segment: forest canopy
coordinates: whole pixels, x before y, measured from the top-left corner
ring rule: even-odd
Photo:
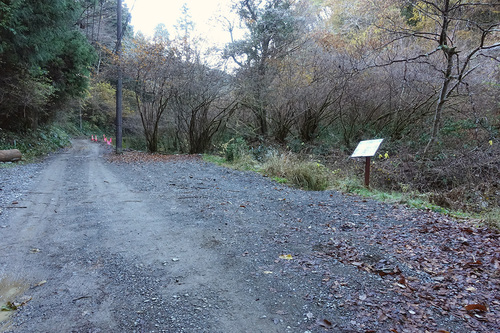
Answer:
[[[384,137],[394,142],[400,141],[426,154],[466,143],[471,148],[497,139],[499,128],[499,39],[500,5],[495,0],[356,0],[234,0],[231,5],[239,20],[220,18],[232,40],[222,49],[207,47],[207,37],[195,35],[188,6],[184,6],[174,33],[159,25],[153,38],[134,33],[129,25],[130,14],[125,6],[123,20],[125,29],[123,58],[116,57],[116,0],[1,0],[0,5],[0,127],[9,129],[24,130],[53,120],[59,114],[79,114],[82,120],[102,128],[112,128],[114,124],[114,88],[117,64],[123,66],[125,90],[125,134],[136,137],[143,136],[144,148],[153,151],[201,152],[210,150],[231,137],[241,137],[250,142],[265,142],[292,146],[296,143],[351,148],[362,138]],[[240,39],[231,35],[236,28],[245,31]]]

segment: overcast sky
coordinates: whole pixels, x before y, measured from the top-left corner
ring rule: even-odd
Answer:
[[[171,36],[175,36],[175,30],[174,28],[180,15],[183,4],[186,3],[193,21],[195,22],[195,29],[197,33],[210,40],[211,43],[225,43],[229,41],[229,34],[216,22],[215,17],[219,15],[229,16],[229,9],[231,4],[231,0],[123,0],[131,11],[132,17],[132,23],[135,32],[141,31],[145,35],[151,36],[156,26],[160,23],[164,23]]]

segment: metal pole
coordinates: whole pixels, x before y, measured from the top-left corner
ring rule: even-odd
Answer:
[[[370,176],[370,171],[371,157],[366,157],[365,168],[365,187],[369,188]]]
[[[116,100],[116,153],[118,154],[122,153],[122,80],[123,76],[121,67],[122,45],[122,0],[117,0],[117,56],[118,60],[117,73]]]

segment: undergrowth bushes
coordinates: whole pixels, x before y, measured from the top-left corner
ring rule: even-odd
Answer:
[[[223,154],[231,166],[239,169],[259,171],[281,183],[287,183],[308,190],[323,190],[330,187],[346,192],[373,197],[380,200],[406,204],[413,207],[430,209],[445,213],[455,212],[459,216],[464,212],[477,216],[491,226],[500,229],[500,159],[500,146],[491,143],[473,151],[443,153],[435,159],[427,159],[421,158],[401,149],[398,154],[384,151],[379,155],[372,157],[370,190],[363,186],[365,159],[352,159],[347,152],[340,150],[332,150],[322,156],[287,152],[282,153],[275,149],[266,149],[266,155],[259,154],[259,162],[252,153],[255,149],[249,147],[243,139],[233,139],[223,146]]]
[[[442,158],[432,159],[403,158],[395,156],[385,160],[376,161],[373,167],[373,186],[382,190],[403,192],[408,189],[422,193],[430,193],[430,199],[432,203],[450,209],[480,213],[500,206],[500,148],[488,145],[481,149],[465,152],[456,152],[444,155]]]
[[[232,138],[226,143],[222,145],[223,152],[227,161],[230,162],[241,159],[249,153],[249,148],[246,142],[243,138],[238,137],[237,139]]]
[[[290,153],[281,153],[276,149],[259,146],[256,148],[249,146],[243,138],[233,138],[226,143],[221,145],[221,149],[220,153],[224,156],[224,159],[231,167],[242,170],[250,170],[260,172],[268,176],[281,183],[286,183],[308,190],[324,190],[330,185],[329,176],[329,172],[327,168],[318,162],[315,162],[299,159],[297,155]],[[211,159],[215,162],[221,162]]]
[[[23,155],[23,160],[28,162],[33,160],[40,156],[46,155],[50,152],[55,151],[70,144],[70,136],[68,133],[67,129],[53,125],[48,127],[43,127],[36,130],[32,130],[22,133],[18,133],[8,132],[0,130],[0,149],[19,149]]]

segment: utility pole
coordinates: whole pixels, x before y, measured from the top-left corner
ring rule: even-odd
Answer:
[[[116,49],[118,62],[117,71],[116,101],[116,153],[121,155],[122,151],[122,95],[122,81],[123,77],[121,65],[122,55],[122,35],[123,37],[122,29],[123,31],[122,22],[122,0],[117,0],[117,44]]]

